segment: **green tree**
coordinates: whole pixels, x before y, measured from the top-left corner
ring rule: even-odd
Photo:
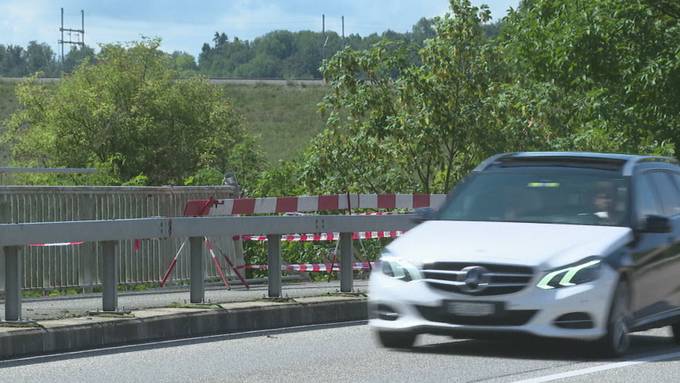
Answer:
[[[5,59],[6,53],[6,47],[2,44],[0,44],[0,75],[3,74],[4,74],[4,67],[3,67]]]
[[[320,107],[327,115],[327,130],[313,141],[302,166],[305,185],[309,190],[338,191],[445,191],[481,159],[496,152],[524,150],[581,150],[668,154],[680,149],[680,24],[676,4],[666,0],[605,1],[594,2],[547,0],[523,1],[518,9],[496,25],[488,25],[489,9],[472,7],[469,0],[450,0],[451,13],[433,21],[435,35],[425,40],[415,59],[410,56],[408,39],[398,43],[381,43],[366,51],[343,49],[322,68],[331,88]],[[425,30],[426,22],[421,20],[418,27]]]
[[[10,77],[21,77],[27,75],[27,66],[24,48],[17,45],[8,45],[5,49],[3,60],[0,64],[0,73],[5,76]]]
[[[178,73],[180,77],[190,77],[196,73],[198,69],[195,59],[191,54],[184,52],[179,51],[175,51],[169,56],[172,61],[172,68]]]
[[[54,53],[48,44],[43,43],[38,43],[35,41],[30,41],[25,51],[26,70],[30,75],[41,71],[43,75],[51,76],[55,75],[57,71],[55,57]]]
[[[37,166],[96,167],[107,176],[102,178],[103,182],[120,184],[134,178],[141,179],[146,178],[150,184],[182,184],[186,178],[204,169],[256,171],[259,162],[253,139],[243,130],[240,119],[217,87],[212,86],[204,78],[194,77],[184,80],[175,80],[178,74],[173,71],[167,55],[158,49],[159,40],[146,40],[126,46],[114,44],[103,46],[95,64],[85,62],[55,87],[47,87],[33,81],[22,83],[16,91],[22,108],[11,116],[4,139],[10,146],[12,160],[16,165]],[[239,174],[240,179],[249,179],[248,175]]]
[[[92,64],[95,59],[95,52],[91,47],[87,46],[77,47],[79,46],[73,46],[65,56],[62,65],[62,71],[66,73],[70,73],[74,71],[77,66],[84,62]]]
[[[411,31],[413,40],[421,46],[425,40],[432,38],[436,36],[436,32],[434,28],[434,20],[423,17],[413,26]]]
[[[634,152],[643,151],[667,151],[665,143],[673,143],[676,153],[680,153],[680,108],[677,102],[680,97],[680,25],[676,2],[661,0],[639,0],[627,1],[605,0],[596,2],[545,0],[523,1],[517,11],[511,12],[503,28],[504,56],[518,81],[549,83],[578,102],[571,111],[580,117],[572,120],[581,127],[574,127],[580,136],[597,135],[615,137],[619,140],[618,150]]]
[[[328,59],[347,45],[359,50],[364,50],[381,40],[400,41],[422,46],[423,40],[433,35],[432,20],[424,19],[413,27],[415,31],[403,34],[388,30],[380,35],[374,33],[364,38],[356,34],[350,35],[344,40],[335,31],[328,31],[324,34],[311,31],[292,32],[283,30],[272,31],[249,42],[235,38],[231,42],[227,34],[215,32],[211,44],[204,43],[199,56],[199,70],[206,75],[222,77],[267,78],[299,78],[310,79],[322,77],[319,69],[324,57]]]
[[[312,159],[324,158],[336,153],[328,163],[318,160],[305,170],[309,185],[336,180],[336,187],[370,189],[374,192],[387,191],[404,191],[441,192],[449,189],[455,180],[477,160],[484,147],[480,142],[480,117],[484,112],[484,99],[488,97],[493,74],[494,51],[486,48],[486,37],[481,25],[489,20],[489,9],[473,7],[466,0],[453,0],[451,4],[452,13],[435,20],[436,36],[426,41],[419,55],[420,65],[414,65],[409,58],[408,46],[403,43],[381,43],[367,51],[344,50],[331,59],[323,70],[331,89],[321,108],[328,112],[328,131],[316,141],[310,153]],[[334,161],[342,161],[348,164],[335,169],[325,167]],[[330,175],[319,179],[323,172]]]

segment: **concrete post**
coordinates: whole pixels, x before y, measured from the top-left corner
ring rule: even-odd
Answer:
[[[267,235],[268,249],[268,297],[281,297],[282,290],[281,283],[281,260],[280,247],[281,235]]]
[[[205,281],[204,277],[205,273],[205,264],[203,254],[203,247],[204,237],[189,237],[190,253],[190,282],[191,286],[190,295],[190,303],[203,303],[205,298]]]
[[[103,311],[110,311],[115,312],[118,308],[118,296],[117,292],[118,276],[118,264],[116,254],[117,241],[105,241],[101,243],[102,248],[103,266]]]
[[[5,280],[6,284],[5,289],[5,321],[21,321],[21,290],[23,286],[23,278],[22,261],[18,246],[9,246],[4,247],[5,261]]]
[[[353,272],[352,263],[353,259],[352,248],[352,233],[340,233],[340,256],[341,262],[340,266],[341,288],[341,292],[351,292],[353,288]]]

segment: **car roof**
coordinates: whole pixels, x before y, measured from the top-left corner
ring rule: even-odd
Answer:
[[[580,152],[515,152],[511,153],[503,153],[490,157],[473,170],[479,172],[489,169],[491,167],[506,165],[534,165],[539,164],[548,166],[552,165],[559,166],[571,165],[584,167],[601,168],[612,170],[619,170],[625,175],[632,175],[636,165],[643,163],[662,163],[668,165],[679,165],[676,159],[670,157],[635,155],[628,154],[610,153]]]

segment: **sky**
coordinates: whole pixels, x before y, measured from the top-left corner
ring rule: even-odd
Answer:
[[[205,42],[210,42],[215,31],[224,32],[230,39],[237,37],[250,40],[276,29],[321,31],[322,14],[326,15],[326,29],[341,32],[341,16],[345,16],[345,34],[357,33],[364,36],[374,32],[380,33],[388,29],[405,33],[422,17],[431,17],[444,14],[448,9],[448,0],[216,0],[175,1],[147,0],[102,0],[96,1],[74,0],[0,0],[0,45],[16,44],[24,46],[31,40],[48,43],[57,52],[60,21],[60,7],[64,8],[64,28],[79,29],[81,24],[80,9],[85,10],[85,43],[94,47],[101,43],[124,42],[138,40],[143,36],[162,38],[162,49],[169,52],[177,50],[197,55]],[[520,0],[472,0],[473,5],[488,4],[495,19],[501,18],[509,7],[516,7]]]

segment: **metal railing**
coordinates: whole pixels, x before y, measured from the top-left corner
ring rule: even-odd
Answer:
[[[234,188],[227,186],[193,187],[63,187],[32,186],[0,186],[0,223],[19,223],[122,219],[182,216],[187,201],[192,199],[217,198],[233,198],[238,193]],[[90,289],[101,284],[102,249],[93,243],[85,243],[81,245],[54,247],[24,247],[22,260],[24,288],[45,290],[54,289],[77,288]],[[119,243],[119,279],[122,284],[158,283],[159,276],[163,274],[179,246],[179,242],[173,238],[142,241],[140,246],[135,246],[135,238]],[[185,281],[189,279],[189,257],[181,256],[174,274],[174,281]],[[215,237],[210,240],[228,253],[234,246],[231,237]],[[0,272],[0,291],[4,290],[4,275]],[[210,277],[217,276],[209,268]],[[0,265],[4,261],[0,254]],[[243,260],[233,259],[239,264]],[[54,242],[68,242],[65,240],[58,240]],[[36,239],[33,244],[41,242]]]
[[[413,214],[401,215],[361,216],[332,215],[311,216],[219,217],[155,218],[34,223],[0,224],[0,243],[5,255],[5,276],[6,282],[5,321],[21,321],[22,254],[19,249],[28,244],[38,242],[60,242],[83,241],[98,243],[103,256],[103,311],[117,311],[118,265],[116,246],[121,241],[136,239],[189,239],[190,267],[190,299],[192,303],[203,303],[205,295],[205,278],[206,260],[204,256],[204,238],[211,236],[230,236],[255,233],[268,235],[268,263],[269,267],[268,288],[270,297],[281,297],[281,268],[280,235],[293,233],[340,232],[340,270],[341,292],[352,291],[352,231],[407,230],[414,225]]]

